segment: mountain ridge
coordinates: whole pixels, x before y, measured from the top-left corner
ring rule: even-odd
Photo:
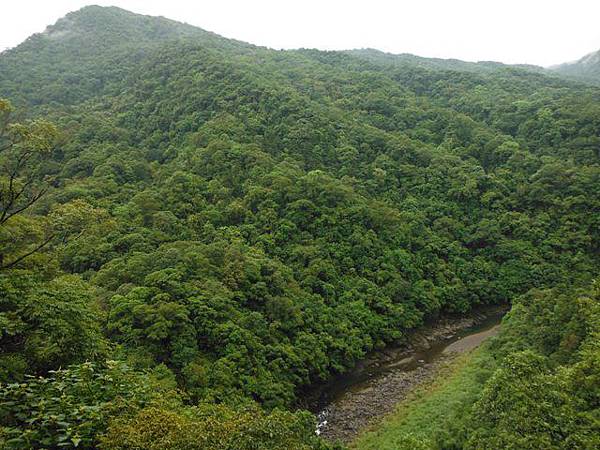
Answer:
[[[194,26],[164,18],[137,14],[121,8],[90,5],[68,14],[46,28],[43,32],[34,34],[17,46],[0,53],[0,84],[4,89],[0,91],[1,95],[12,98],[17,104],[37,105],[43,103],[44,92],[55,91],[57,96],[62,96],[60,103],[71,104],[76,99],[88,99],[102,92],[113,92],[133,67],[161,46],[181,42],[194,42],[208,47],[244,50],[255,48],[251,45],[222,37]],[[31,81],[30,89],[22,90],[18,82],[20,77]],[[70,76],[65,78],[61,73],[51,77],[47,74],[64,71],[62,66],[69,66]],[[98,58],[107,58],[111,63],[98,66]]]
[[[488,70],[490,71],[501,68],[517,68],[535,71],[543,71],[544,67],[528,64],[508,64],[500,62],[488,60],[484,60],[475,62],[466,61],[454,58],[444,58],[424,57],[409,53],[402,53],[398,54],[386,52],[376,49],[368,48],[357,49],[341,50],[345,52],[363,57],[378,57],[391,63],[400,64],[416,64],[431,68],[440,68],[471,71],[475,72]]]
[[[576,79],[589,82],[600,85],[600,50],[598,50],[587,54],[577,60],[556,65],[549,68],[551,70],[562,75]]]
[[[67,14],[48,27],[42,32],[34,34],[15,47],[7,49],[0,53],[4,58],[10,58],[16,53],[22,53],[32,46],[48,44],[53,41],[62,42],[63,45],[69,45],[72,36],[80,44],[87,39],[101,39],[104,47],[113,47],[111,51],[116,51],[120,46],[127,45],[129,41],[135,41],[139,48],[154,47],[179,40],[216,47],[226,47],[249,51],[258,49],[278,51],[234,39],[224,37],[196,26],[163,17],[138,14],[119,7],[109,6],[88,5]],[[524,64],[509,64],[493,61],[470,62],[454,58],[430,58],[407,53],[395,54],[369,48],[333,51],[351,55],[373,63],[395,65],[410,65],[435,70],[453,70],[480,73],[488,73],[497,70],[525,70],[552,76],[556,74],[570,76],[575,69],[569,68],[567,64],[557,65],[550,70],[539,66]],[[94,56],[81,54],[74,44],[71,50],[74,57],[88,59]],[[595,81],[589,76],[578,76],[574,78],[585,81]],[[294,50],[282,50],[291,52],[316,49],[298,49]]]

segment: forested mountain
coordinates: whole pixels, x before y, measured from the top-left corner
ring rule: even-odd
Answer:
[[[384,52],[374,49],[357,49],[346,51],[351,55],[376,63],[393,65],[397,66],[402,64],[406,66],[410,65],[428,69],[451,70],[460,71],[485,73],[494,72],[504,69],[520,69],[540,72],[544,70],[542,67],[531,65],[508,65],[492,61],[468,62],[455,59],[426,58],[410,54],[393,54]]]
[[[404,60],[400,65],[374,52],[277,51],[229,40],[190,26],[163,19],[136,15],[116,8],[86,7],[0,55],[0,98],[0,138],[1,158],[0,237],[0,362],[1,442],[8,448],[53,448],[60,445],[87,448],[330,448],[314,436],[310,414],[288,412],[305,388],[351,367],[369,351],[403,339],[407,331],[445,312],[466,312],[476,305],[508,303],[534,289],[587,286],[597,273],[600,251],[600,90],[529,69],[482,64],[483,70]]]
[[[550,69],[562,75],[589,82],[596,85],[600,85],[600,50],[586,55],[577,61],[566,63],[551,67]]]
[[[19,46],[2,53],[2,95],[16,102],[33,105],[54,103],[64,105],[76,104],[102,94],[117,94],[124,86],[123,79],[149,57],[152,51],[169,42],[190,40],[215,48],[245,47],[247,45],[226,39],[195,27],[165,19],[132,14],[115,7],[109,8],[89,6],[66,16],[43,32],[32,36]]]

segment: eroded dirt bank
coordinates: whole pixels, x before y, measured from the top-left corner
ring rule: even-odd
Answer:
[[[407,345],[374,353],[357,365],[356,369],[331,381],[317,392],[317,400],[313,407],[319,418],[318,434],[329,440],[334,441],[350,442],[365,427],[379,418],[393,411],[396,404],[405,398],[410,391],[423,382],[435,377],[440,367],[447,363],[457,355],[475,348],[487,338],[497,333],[501,319],[507,308],[487,308],[473,313],[469,318],[446,318],[424,327],[412,334]]]

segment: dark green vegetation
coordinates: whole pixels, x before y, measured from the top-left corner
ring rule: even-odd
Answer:
[[[454,366],[451,373],[401,408],[384,423],[379,430],[363,435],[352,447],[363,450],[468,449],[565,449],[598,449],[600,444],[600,287],[597,283],[586,289],[578,290],[562,286],[547,290],[534,290],[515,301],[511,312],[504,320],[500,336]]]
[[[13,101],[0,103],[0,318],[1,444],[10,449],[77,445],[81,448],[149,448],[158,433],[157,448],[326,448],[313,435],[310,417],[280,409],[293,406],[304,388],[352,366],[369,350],[403,338],[404,332],[445,311],[466,312],[474,305],[508,302],[534,288],[586,284],[598,270],[600,213],[600,90],[522,68],[502,66],[469,71],[443,65],[395,64],[373,52],[274,51],[232,41],[169,20],[140,17],[115,8],[87,7],[0,56],[0,95]],[[492,438],[477,430],[478,440]]]

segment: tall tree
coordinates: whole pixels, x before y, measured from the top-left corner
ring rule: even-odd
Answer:
[[[0,270],[12,267],[27,257],[40,250],[51,241],[52,235],[44,236],[32,246],[11,260],[5,260],[9,249],[18,239],[20,233],[10,229],[11,221],[31,207],[45,195],[48,189],[48,181],[43,175],[43,165],[50,155],[58,134],[56,127],[49,122],[41,119],[22,123],[13,120],[14,112],[12,105],[8,100],[0,99],[0,231],[2,235],[0,250]]]

